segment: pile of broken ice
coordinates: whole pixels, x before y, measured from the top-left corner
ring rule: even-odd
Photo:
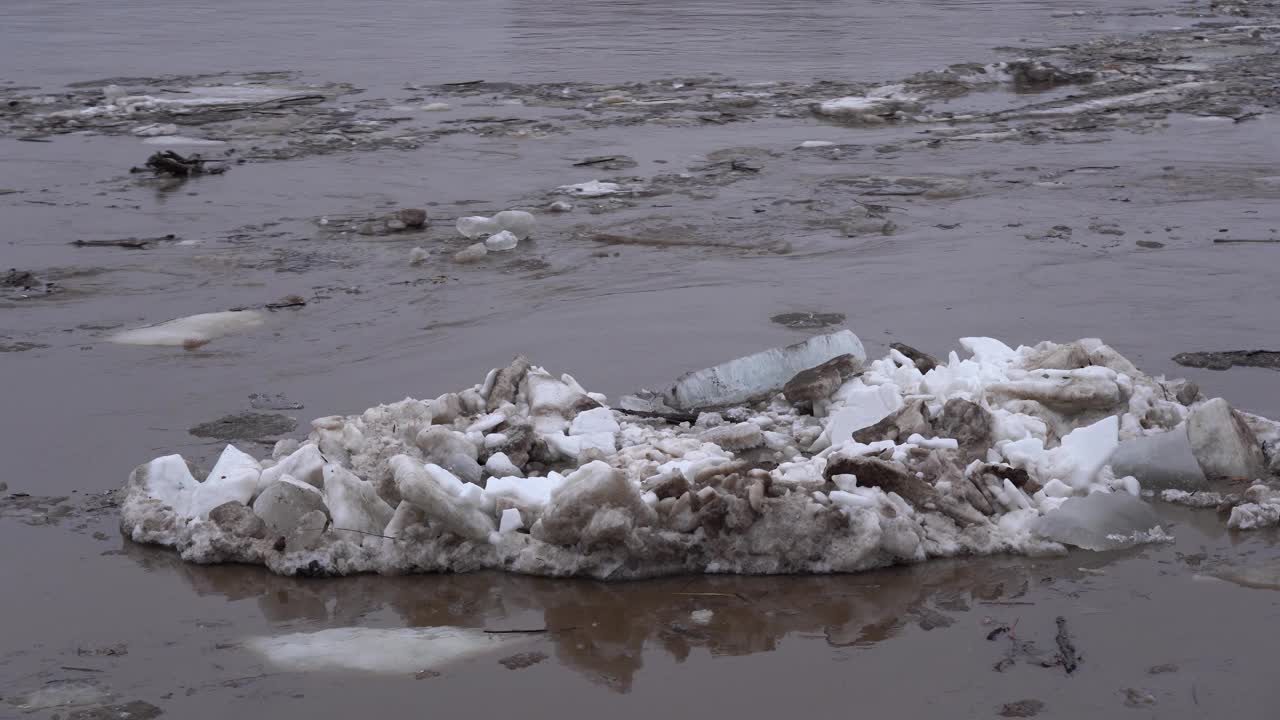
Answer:
[[[543,575],[630,578],[680,573],[811,573],[846,572],[962,554],[1062,552],[1067,546],[1098,550],[1167,539],[1141,491],[1162,491],[1165,500],[1230,509],[1232,528],[1280,523],[1280,496],[1262,483],[1280,464],[1280,424],[1236,412],[1222,399],[1205,400],[1193,384],[1150,377],[1097,339],[1012,349],[991,338],[962,338],[966,359],[954,352],[942,363],[903,346],[869,365],[858,337],[843,331],[688,374],[663,392],[625,398],[614,409],[567,375],[555,376],[521,357],[461,392],[373,407],[358,416],[317,418],[305,442],[283,441],[261,462],[229,445],[203,482],[196,481],[182,456],[163,456],[137,468],[126,486],[121,527],[132,540],[175,547],[189,561],[255,563],[285,574],[401,573],[495,569]]]

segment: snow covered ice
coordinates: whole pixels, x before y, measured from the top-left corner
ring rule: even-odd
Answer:
[[[375,406],[358,415],[319,417],[303,442],[282,441],[260,461],[229,445],[202,481],[179,455],[162,456],[136,468],[125,487],[121,528],[132,540],[169,546],[193,563],[259,563],[280,574],[329,575],[500,570],[527,574],[624,579],[683,573],[832,573],[969,554],[1063,552],[1069,547],[1105,549],[1168,539],[1141,493],[1143,478],[1204,477],[1204,489],[1225,492],[1248,471],[1249,491],[1237,493],[1230,524],[1241,529],[1280,523],[1280,493],[1268,486],[1280,425],[1190,392],[1177,392],[1178,381],[1149,377],[1099,339],[1011,348],[991,338],[962,338],[961,348],[924,373],[898,349],[869,363],[858,336],[844,330],[688,373],[663,393],[614,408],[566,374],[554,374],[520,356],[456,393]],[[1178,456],[1152,458],[1150,445],[1170,438],[1182,443]]]
[[[266,323],[263,314],[253,310],[243,310],[197,314],[153,325],[117,333],[107,338],[111,342],[121,344],[162,346],[199,346],[219,337],[256,328]]]

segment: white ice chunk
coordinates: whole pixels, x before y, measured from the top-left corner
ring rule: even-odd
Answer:
[[[1062,439],[1060,446],[1052,451],[1057,477],[1078,490],[1087,489],[1118,446],[1119,423],[1117,416],[1110,416],[1090,425],[1074,430]]]
[[[808,140],[800,143],[797,147],[800,149],[810,149],[831,147],[836,145],[836,143],[830,141],[812,140]]]
[[[836,397],[845,404],[833,413],[824,432],[832,447],[840,447],[851,440],[855,432],[875,424],[902,407],[903,401],[895,385],[881,385],[870,387],[856,387],[846,391],[842,390]]]
[[[203,519],[207,518],[210,510],[227,502],[235,501],[248,505],[256,493],[261,472],[258,461],[231,445],[227,445],[205,481],[198,486],[193,493],[189,512],[191,517]]]
[[[323,485],[323,471],[326,461],[316,445],[309,443],[302,446],[272,466],[262,470],[257,487],[257,493],[285,476],[289,476],[318,488]]]
[[[959,445],[957,440],[952,438],[925,438],[916,432],[907,439],[907,443],[927,449],[958,449]]]
[[[569,435],[580,435],[592,433],[616,433],[620,431],[620,427],[609,408],[599,407],[579,413],[570,424]]]
[[[695,623],[701,625],[708,625],[713,619],[714,615],[714,611],[709,609],[698,609],[700,610],[695,610],[690,613],[690,620]]]
[[[284,476],[266,488],[254,501],[252,508],[255,514],[262,518],[274,536],[287,536],[296,529],[304,516],[311,512],[319,510],[328,514],[322,494],[317,488],[288,476]]]
[[[490,503],[499,498],[508,498],[521,505],[539,509],[543,507],[549,502],[552,492],[564,482],[563,476],[553,474],[547,477],[531,476],[526,478],[517,476],[491,477],[486,484],[485,493]]]
[[[524,240],[532,235],[536,222],[534,216],[529,212],[518,210],[506,210],[496,214],[493,219],[500,227],[515,236],[517,240]]]
[[[329,510],[334,530],[347,530],[370,535],[380,535],[391,521],[394,513],[393,508],[380,498],[372,484],[360,478],[342,466],[330,462],[323,470],[325,503]]]
[[[149,137],[143,140],[143,144],[151,145],[170,146],[203,147],[213,147],[226,145],[226,141],[190,137],[175,135],[165,135],[161,136]]]
[[[979,363],[1003,366],[1012,363],[1017,357],[1017,352],[998,340],[986,337],[966,337],[959,340],[960,345],[970,352],[974,359]]]
[[[165,346],[182,346],[193,347],[202,345],[218,337],[259,327],[266,322],[261,312],[250,310],[199,314],[121,332],[108,337],[109,342],[121,344]]]
[[[448,481],[448,477],[460,486],[460,481],[442,468],[432,465],[423,467],[414,459],[406,455],[398,455],[391,458],[389,466],[402,497],[423,511],[431,523],[437,523],[445,529],[466,539],[479,542],[487,542],[490,534],[496,529],[493,519],[478,509],[459,503],[454,494],[444,489],[440,480]]]
[[[505,453],[501,452],[497,452],[489,456],[484,464],[484,468],[492,477],[523,477],[524,473],[519,467],[515,465]]]
[[[502,512],[498,531],[501,535],[517,531],[525,527],[520,512],[517,508],[507,508]]]
[[[622,186],[616,183],[593,181],[571,185],[560,186],[556,189],[561,193],[585,198],[599,197],[616,194],[622,191]]]
[[[1147,503],[1127,493],[1114,493],[1098,492],[1087,496],[1068,499],[1055,510],[1047,513],[1033,523],[1032,529],[1036,534],[1056,542],[1096,551],[1115,549],[1139,542],[1159,525],[1159,519]]]
[[[455,226],[459,233],[469,239],[476,239],[498,233],[502,228],[494,218],[479,216],[466,216],[458,219]]]
[[[183,518],[190,517],[190,505],[192,496],[198,484],[181,455],[175,454],[156,458],[135,470],[132,480],[150,497],[173,509],[176,515]]]
[[[1215,398],[1195,408],[1191,413],[1187,423],[1188,440],[1199,465],[1210,479],[1229,479],[1250,481],[1264,476],[1266,463],[1261,447],[1254,433],[1239,414],[1223,398]]]
[[[507,230],[502,230],[484,239],[485,247],[491,252],[500,252],[514,249],[517,245],[520,239],[514,234]]]

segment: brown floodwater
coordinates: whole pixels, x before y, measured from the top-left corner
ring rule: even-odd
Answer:
[[[96,494],[119,487],[136,464],[173,451],[207,466],[222,446],[189,435],[188,427],[249,408],[250,393],[280,393],[304,405],[299,421],[469,386],[517,353],[613,397],[743,353],[805,337],[768,319],[783,312],[838,312],[876,355],[896,340],[942,355],[963,335],[990,335],[1015,344],[1100,336],[1150,373],[1188,377],[1243,409],[1280,418],[1280,382],[1272,369],[1183,369],[1169,359],[1181,351],[1277,348],[1276,243],[1214,244],[1213,238],[1272,238],[1280,223],[1280,127],[1269,113],[1245,122],[1180,113],[1142,118],[1127,126],[1055,135],[1043,142],[928,142],[930,129],[910,124],[851,128],[783,114],[737,123],[582,124],[534,138],[457,132],[410,149],[309,155],[283,162],[252,162],[174,187],[127,174],[154,149],[129,136],[77,132],[34,143],[0,135],[1,269],[30,269],[61,292],[0,295],[0,452],[0,568],[0,718],[24,717],[31,691],[74,690],[86,708],[143,700],[175,718],[340,717],[411,710],[443,715],[769,717],[801,712],[816,716],[995,717],[1006,702],[1040,700],[1040,717],[1271,718],[1280,696],[1270,676],[1280,592],[1215,579],[1233,569],[1275,567],[1280,533],[1229,533],[1216,513],[1159,505],[1173,544],[1052,558],[966,558],[850,576],[761,578],[709,577],[612,584],[482,574],[313,580],[275,577],[257,568],[188,566],[166,551],[125,543]],[[397,111],[409,85],[473,79],[618,83],[715,72],[750,80],[892,80],[954,61],[992,62],[994,45],[1043,45],[1190,23],[1171,3],[1029,2],[733,2],[221,3],[9,2],[0,12],[0,81],[48,88],[99,78],[294,69],[316,82],[352,82]],[[384,672],[285,672],[248,650],[246,639],[343,627],[525,629],[475,657]],[[456,216],[546,205],[553,187],[622,175],[646,180],[684,172],[695,179],[616,207],[577,199],[574,213],[539,213],[537,235],[513,253],[473,266],[454,264]],[[297,293],[307,306],[270,312],[267,327],[191,350],[110,345],[109,332],[195,313],[261,305]],[[426,208],[433,225],[423,233],[370,236],[334,232],[319,220],[371,216],[405,206]],[[1052,658],[1061,615],[1083,659],[1077,671],[1037,666],[1029,653],[996,671],[1017,640]],[[837,221],[867,202],[888,204],[893,234],[841,233]],[[70,241],[168,235],[182,239],[145,250],[73,247]],[[886,177],[924,178],[947,193],[868,195]],[[589,155],[628,155],[637,165],[617,174],[572,164]],[[1023,98],[1001,90],[958,98],[954,105],[1021,106]],[[724,151],[759,162],[749,173],[703,170]],[[495,113],[492,101],[461,101],[461,117]],[[796,150],[805,139],[845,146],[840,154]],[[509,112],[555,118],[558,111],[532,107]],[[419,267],[407,261],[417,245],[431,254]],[[598,232],[636,241],[596,243]],[[1014,636],[985,639],[1004,623]]]

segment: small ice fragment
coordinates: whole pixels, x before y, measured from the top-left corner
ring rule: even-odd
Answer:
[[[207,518],[210,510],[227,502],[234,501],[247,505],[256,493],[261,470],[260,465],[255,459],[231,445],[227,445],[205,481],[197,486],[192,495],[191,504],[188,512],[192,517]]]
[[[691,621],[700,625],[706,625],[710,623],[714,616],[714,611],[709,609],[700,609],[691,612],[690,617]]]
[[[599,102],[603,104],[622,104],[631,102],[631,98],[623,94],[610,94],[599,99]]]
[[[505,534],[517,531],[523,528],[524,524],[520,512],[517,508],[508,508],[502,511],[498,532],[501,534]]]
[[[264,520],[273,537],[286,536],[293,532],[304,516],[313,511],[328,513],[322,493],[314,487],[286,475],[266,488],[254,501],[252,506],[253,512]]]
[[[485,239],[484,244],[488,251],[495,252],[511,250],[515,248],[519,241],[518,236],[507,230],[503,230]]]
[[[519,240],[523,240],[532,235],[536,222],[534,216],[529,212],[518,210],[506,210],[496,214],[493,219],[502,229],[508,231]]]
[[[379,497],[372,484],[360,478],[337,463],[330,463],[323,469],[325,505],[329,508],[334,530],[352,531],[356,534],[380,535],[393,518],[394,509]]]
[[[458,219],[455,226],[459,233],[469,239],[475,239],[495,234],[502,229],[495,219],[482,216],[465,216]]]
[[[564,213],[571,212],[574,208],[573,204],[566,201],[555,201],[548,206],[548,210],[559,213]]]
[[[484,465],[484,469],[493,477],[523,477],[524,474],[522,470],[512,462],[506,454],[502,452],[496,452],[489,456]]]
[[[1114,493],[1096,492],[1088,496],[1071,498],[1033,522],[1030,529],[1038,535],[1057,542],[1095,551],[1109,550],[1127,546],[1141,533],[1146,533],[1159,525],[1159,519],[1147,503],[1127,493]]]
[[[852,439],[853,434],[857,431],[874,425],[902,407],[902,399],[895,385],[883,385],[856,389],[841,393],[843,399],[846,404],[833,414],[827,428],[831,446],[837,448]]]
[[[428,251],[421,247],[415,247],[410,251],[409,258],[410,265],[418,265],[423,263],[428,259],[429,255]]]
[[[108,341],[118,344],[197,347],[221,336],[258,327],[265,323],[263,316],[259,311],[245,310],[198,314],[140,328],[120,332],[109,337]]]
[[[169,135],[176,135],[179,131],[177,125],[170,123],[150,123],[133,129],[131,133],[136,136],[141,137],[153,137]]]
[[[489,253],[484,243],[476,243],[459,251],[453,255],[453,259],[458,262],[463,263],[475,262],[483,259]]]
[[[434,112],[447,111],[451,109],[451,107],[448,103],[440,102],[434,102],[423,105],[420,109],[423,111]]]
[[[162,136],[148,137],[142,141],[145,144],[152,145],[175,146],[200,147],[212,147],[226,145],[225,141],[218,140],[197,138],[175,135],[166,135]]]
[[[620,427],[613,415],[612,411],[607,408],[601,407],[582,412],[575,416],[570,425],[569,435],[581,435],[591,433],[615,433],[620,431]]]
[[[149,498],[154,498],[162,504],[172,508],[178,517],[188,517],[191,498],[198,485],[181,455],[174,454],[156,458],[145,464],[137,467],[130,476],[129,487],[135,487]]]
[[[830,141],[812,140],[802,141],[798,146],[799,149],[810,149],[831,147],[836,145],[836,143]]]
[[[1077,428],[1062,438],[1060,446],[1051,451],[1060,478],[1078,490],[1085,490],[1093,483],[1099,472],[1118,447],[1119,417],[1112,415],[1085,427]]]
[[[593,181],[572,185],[558,186],[557,191],[562,193],[580,197],[600,197],[615,194],[622,190],[621,186],[616,183]]]
[[[717,366],[685,374],[666,391],[667,401],[672,407],[686,410],[733,405],[779,391],[798,372],[821,364],[839,355],[852,354],[860,365],[866,361],[865,350],[857,336],[848,329],[812,337],[805,341],[784,347],[774,348],[735,359]]]
[[[907,444],[913,444],[926,449],[958,449],[959,445],[957,440],[952,438],[926,438],[916,432],[907,439]]]

